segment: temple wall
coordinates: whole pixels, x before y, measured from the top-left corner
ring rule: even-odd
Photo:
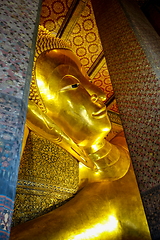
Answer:
[[[107,1],[103,0],[100,5],[97,0],[92,0],[93,7],[106,59],[107,64],[114,90],[116,99],[125,133],[139,187],[150,229],[151,233],[153,239],[160,239],[160,211],[159,207],[160,191],[160,173],[159,122],[160,118],[159,103],[159,89],[160,73],[159,69],[160,63],[160,41],[159,37],[136,4],[128,0],[117,1],[117,0]]]
[[[8,1],[2,0],[0,6],[1,19],[0,24],[0,63],[1,61],[0,68],[1,79],[0,88],[0,161],[0,239],[9,239],[10,228],[14,204],[16,189],[19,165],[21,146],[23,135],[24,123],[26,114],[29,91],[30,80],[34,55],[34,48],[36,41],[36,34],[39,21],[40,9],[41,3],[37,0],[33,1],[29,0],[10,0]]]

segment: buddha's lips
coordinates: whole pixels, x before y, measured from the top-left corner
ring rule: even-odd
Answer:
[[[98,111],[94,113],[92,113],[92,116],[95,118],[99,118],[97,119],[102,118],[106,116],[106,106],[105,106]]]

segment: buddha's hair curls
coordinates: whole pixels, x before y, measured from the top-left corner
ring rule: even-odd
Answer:
[[[38,58],[43,52],[55,49],[67,49],[72,50],[69,44],[64,41],[61,39],[55,37],[46,29],[41,25],[40,24],[38,31],[37,41],[36,44],[35,55],[33,65],[32,76],[30,89],[29,100],[30,100],[37,104],[41,109],[41,110],[45,112],[46,110],[38,88],[35,73],[35,68],[36,62]]]

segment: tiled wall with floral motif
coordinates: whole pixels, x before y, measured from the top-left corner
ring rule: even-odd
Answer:
[[[7,0],[9,1],[2,0],[0,4],[0,12],[1,16],[0,27],[0,102],[0,239],[9,239],[11,221],[14,204],[19,165],[21,144],[23,135],[23,130],[25,117],[27,106],[27,102],[29,91],[30,78],[32,70],[32,64],[34,55],[34,51],[31,52],[31,48],[36,42],[36,34],[34,34],[34,30],[38,24],[38,18],[36,22],[39,0],[32,1],[30,0]],[[31,61],[28,61],[30,57]]]
[[[118,0],[108,1],[101,1],[100,5],[94,0],[92,2],[98,26],[107,64],[116,98],[125,134],[138,183],[151,232],[153,239],[156,239],[158,233],[160,238],[160,222],[156,216],[160,214],[160,208],[157,208],[157,204],[160,194],[160,137],[160,130],[159,126],[160,118],[159,104],[160,100],[159,96],[160,86],[160,73],[159,69],[160,63],[160,41],[159,37],[136,4],[132,1],[128,0],[116,1]]]

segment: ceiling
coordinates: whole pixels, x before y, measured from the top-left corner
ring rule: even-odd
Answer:
[[[41,12],[40,23],[42,25],[47,29],[55,36],[61,38],[66,41],[69,42],[73,50],[79,58],[82,64],[85,68],[88,74],[92,80],[94,84],[101,88],[105,93],[107,99],[105,103],[107,107],[109,117],[111,121],[114,126],[114,130],[116,133],[122,130],[121,122],[111,82],[104,55],[103,50],[98,31],[91,2],[90,0],[44,0],[42,4],[42,8]]]

